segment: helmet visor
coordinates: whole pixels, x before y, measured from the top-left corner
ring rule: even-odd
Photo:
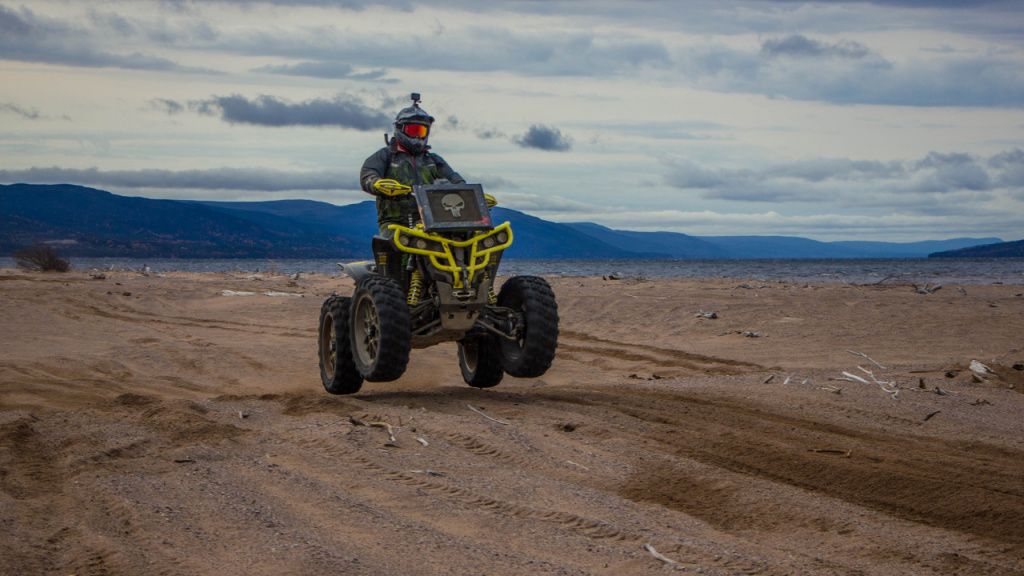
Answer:
[[[420,124],[404,124],[401,129],[406,136],[413,138],[425,138],[428,134],[429,130],[427,126]]]

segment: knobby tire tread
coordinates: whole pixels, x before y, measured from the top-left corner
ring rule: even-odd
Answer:
[[[318,356],[322,382],[327,393],[342,395],[356,393],[361,389],[363,378],[357,369],[352,356],[349,325],[351,299],[347,297],[332,296],[322,304],[318,334]],[[325,368],[325,360],[320,343],[323,337],[324,321],[325,315],[331,315],[334,332],[331,337],[335,342],[335,365],[333,378],[328,378]]]
[[[353,298],[353,303],[357,301],[362,292],[369,292],[375,304],[380,325],[379,330],[380,334],[376,359],[371,366],[357,366],[365,380],[373,382],[383,382],[396,380],[403,375],[407,367],[411,348],[411,323],[406,296],[397,283],[393,279],[381,276],[370,276],[361,281]]]
[[[515,357],[502,353],[502,362],[505,372],[515,377],[528,378],[542,376],[552,364],[557,346],[558,334],[558,312],[554,293],[547,281],[540,277],[528,276],[517,276],[508,279],[502,287],[498,297],[499,305],[517,309],[525,302],[525,318],[526,330],[524,344]]]
[[[476,388],[491,388],[500,383],[504,375],[500,348],[493,336],[480,336],[474,338],[477,356],[476,367],[474,371],[468,370],[463,358],[464,352],[463,346],[460,341],[458,352],[460,363],[460,369],[465,382],[469,385]]]

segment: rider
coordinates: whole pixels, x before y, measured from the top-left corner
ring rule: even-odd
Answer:
[[[438,155],[429,151],[430,147],[427,142],[434,118],[419,107],[420,94],[412,93],[413,106],[402,109],[397,115],[394,123],[395,136],[387,140],[387,145],[365,160],[360,173],[361,189],[376,197],[379,228],[382,235],[392,236],[386,226],[396,223],[406,225],[419,219],[416,201],[411,194],[413,185],[420,185],[446,181],[458,184],[466,183],[464,179],[457,173]]]

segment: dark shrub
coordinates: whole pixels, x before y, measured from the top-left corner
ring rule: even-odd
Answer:
[[[67,272],[70,268],[70,262],[66,259],[60,257],[52,246],[41,244],[37,244],[23,248],[15,252],[12,256],[17,266],[23,269],[35,271],[46,271]]]

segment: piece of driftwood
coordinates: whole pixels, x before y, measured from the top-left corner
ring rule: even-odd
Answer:
[[[467,407],[472,411],[482,416],[488,420],[492,421],[499,424],[505,425],[509,425],[509,423],[492,417],[488,415],[479,409],[471,405],[467,404]]]
[[[367,422],[368,426],[384,428],[388,435],[390,442],[394,443],[397,441],[395,437],[393,431],[393,427],[389,423],[382,421],[373,421],[371,422]]]
[[[969,365],[969,370],[974,373],[982,377],[985,377],[993,373],[992,369],[979,361],[972,359]]]
[[[415,437],[416,441],[418,442],[425,447],[429,446],[429,445],[428,441],[424,438],[420,437]]]
[[[774,373],[773,375],[769,375],[765,380],[763,380],[762,384],[767,384],[771,382],[775,377]]]
[[[941,410],[937,410],[930,413],[924,417],[923,421],[927,421],[929,420],[933,417],[941,412]]]
[[[649,543],[643,544],[643,548],[655,558],[660,561],[672,565],[677,565],[679,563],[665,556],[660,553]]]
[[[879,368],[879,369],[886,370],[887,368],[871,358],[864,353],[852,350],[845,350],[850,354],[861,357],[867,360]]]
[[[842,389],[838,387],[834,386],[827,385],[825,386],[820,386],[817,388],[824,390],[837,394],[841,394],[842,393]]]
[[[828,448],[813,448],[808,450],[808,452],[820,453],[829,454],[834,454],[841,455],[848,458],[851,454],[851,450],[847,450]]]
[[[705,311],[701,309],[696,315],[696,317],[710,319],[716,319],[719,317],[715,311]]]
[[[916,293],[921,294],[931,294],[941,289],[943,285],[939,284],[934,286],[930,286],[926,282],[923,286],[919,286],[916,284],[913,285]]]

